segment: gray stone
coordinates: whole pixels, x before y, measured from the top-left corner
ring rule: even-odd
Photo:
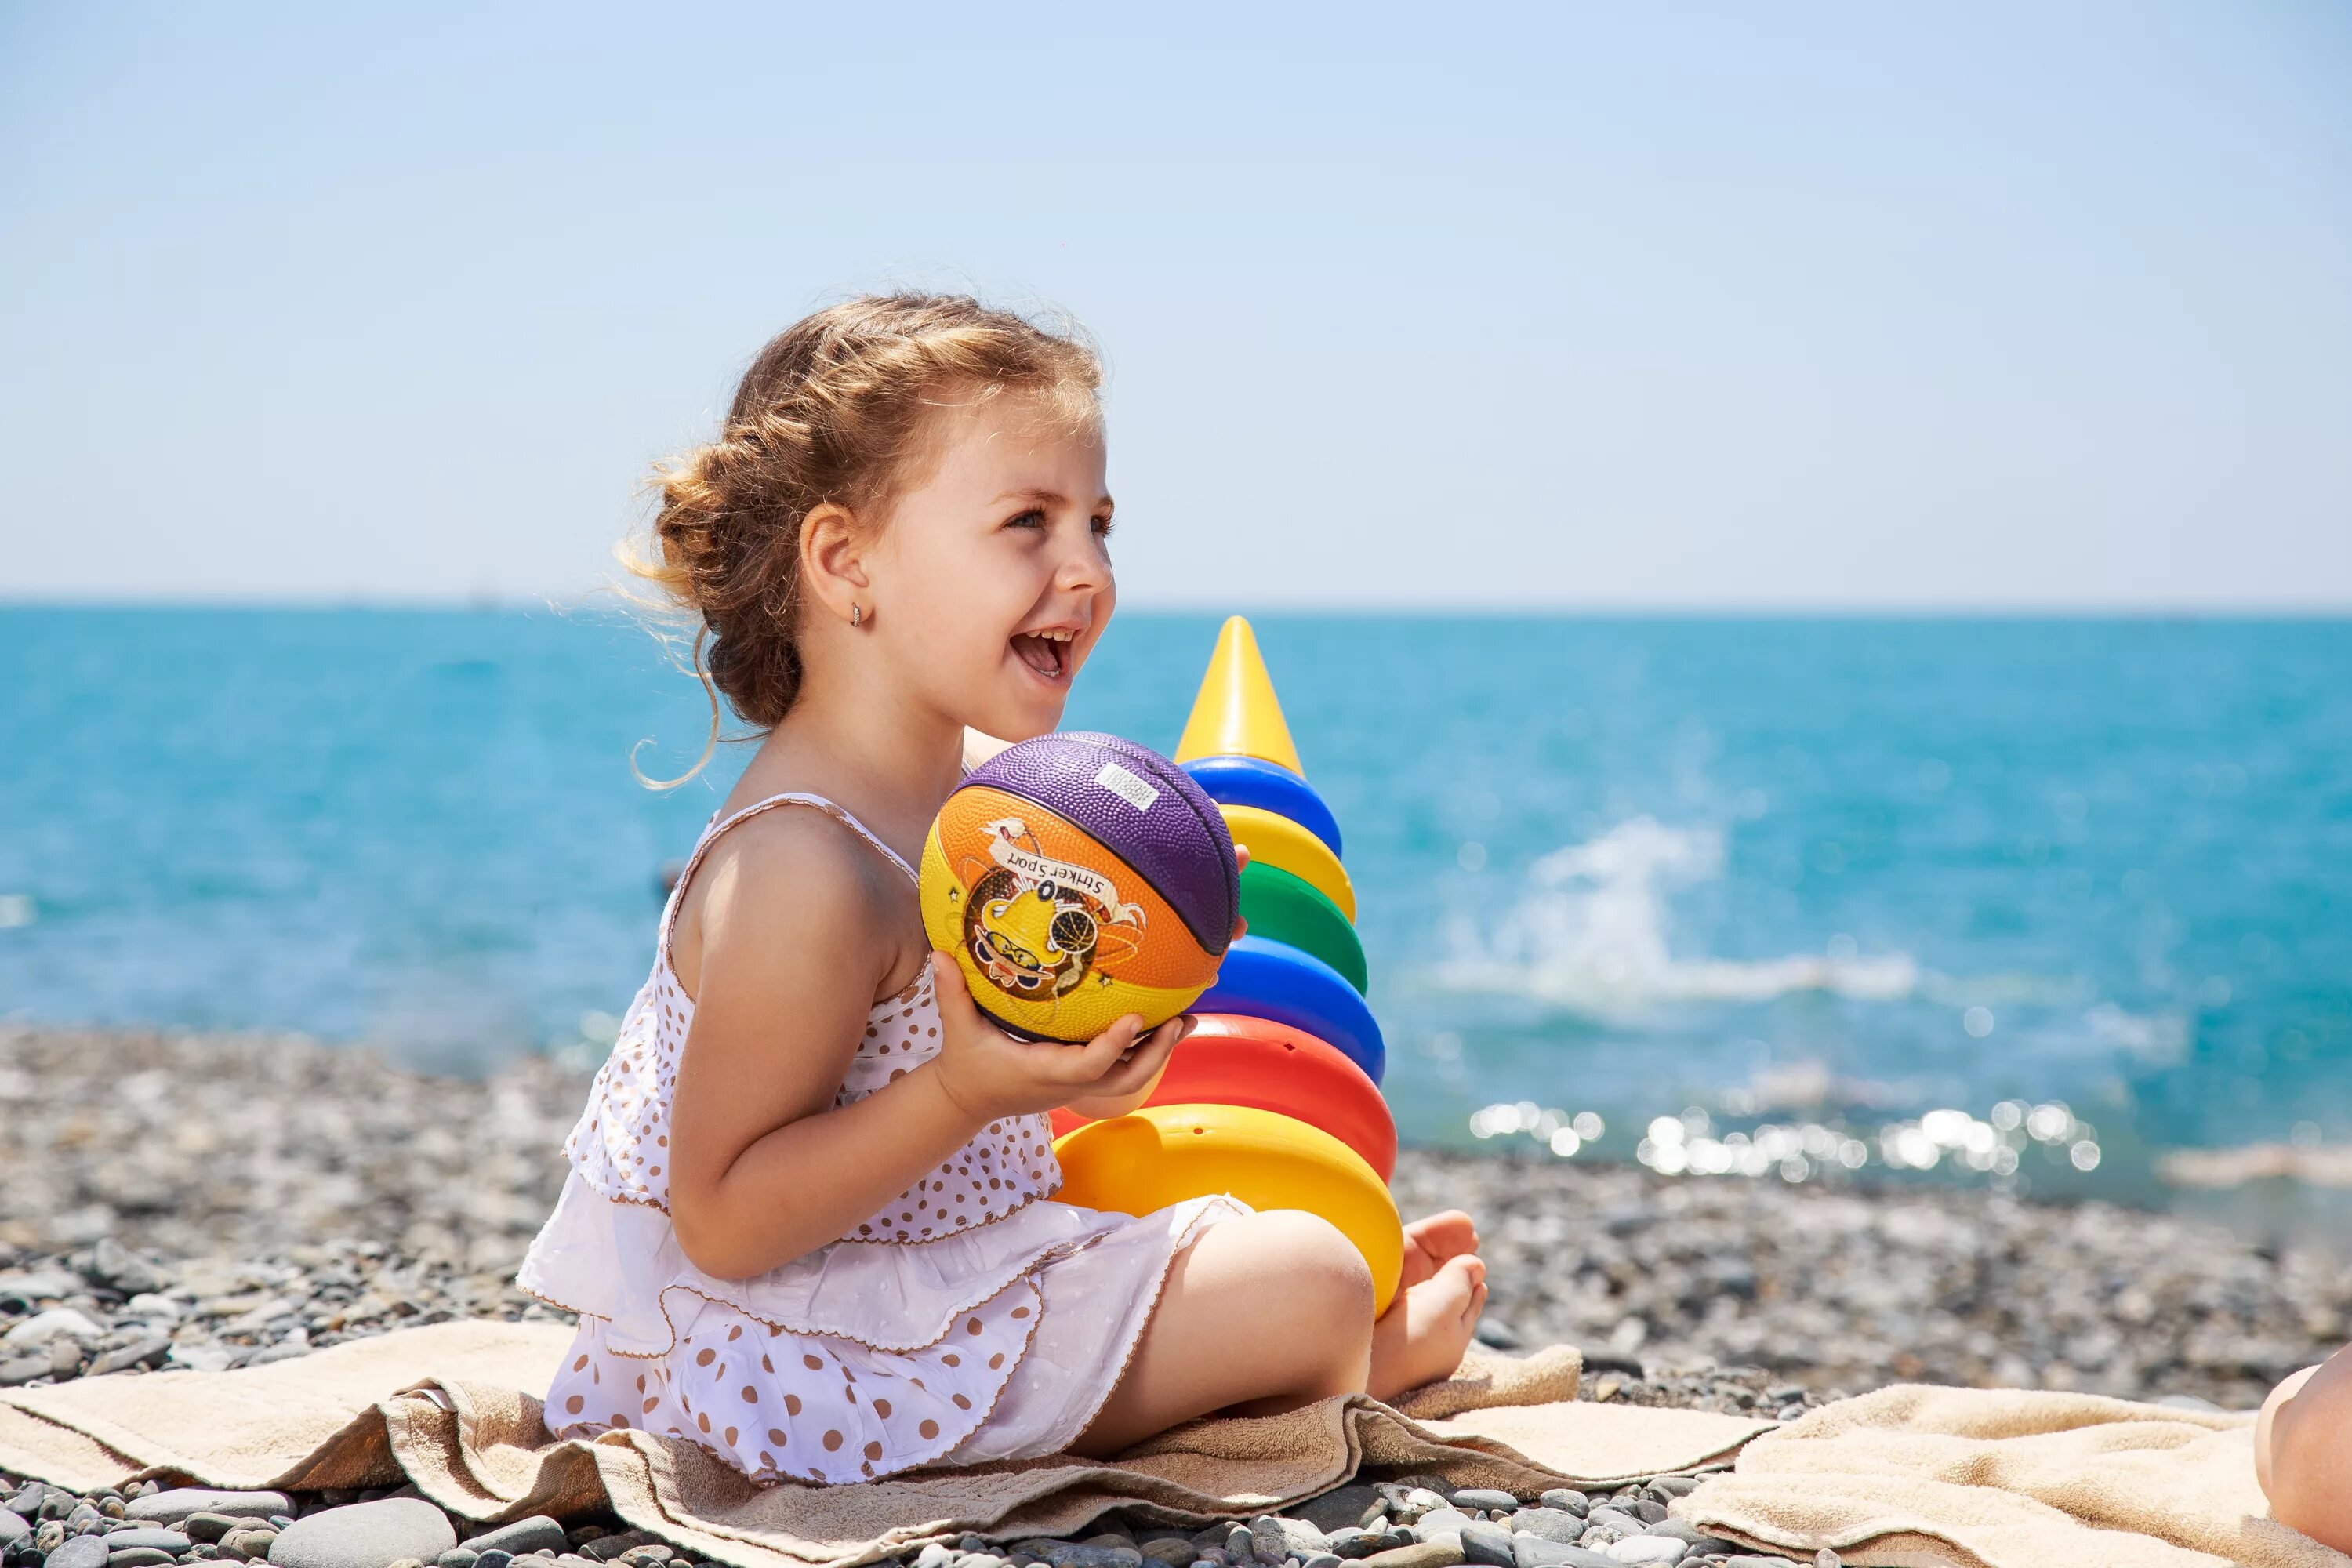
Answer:
[[[1328,1551],[1344,1560],[1360,1559],[1390,1548],[1391,1543],[1385,1531],[1347,1527],[1331,1531],[1327,1538]]]
[[[1592,1509],[1586,1518],[1589,1525],[1614,1530],[1622,1535],[1637,1534],[1643,1532],[1644,1522],[1636,1516],[1615,1506],[1604,1506]]]
[[[1497,1489],[1471,1488],[1454,1490],[1449,1500],[1457,1508],[1466,1510],[1510,1510],[1518,1507],[1518,1500],[1513,1494]]]
[[[1614,1568],[1613,1561],[1600,1552],[1530,1535],[1514,1537],[1515,1562],[1517,1568]]]
[[[1194,1560],[1195,1551],[1189,1538],[1180,1538],[1176,1540],[1158,1539],[1143,1542],[1139,1549],[1145,1558],[1171,1568],[1185,1568]]]
[[[268,1552],[273,1568],[386,1568],[406,1557],[429,1562],[457,1543],[447,1516],[435,1504],[415,1498],[386,1498],[310,1514],[277,1536]]]
[[[103,1353],[93,1361],[89,1371],[89,1376],[104,1375],[137,1367],[152,1367],[159,1365],[167,1358],[173,1347],[173,1341],[166,1335],[148,1335],[130,1344]]]
[[[519,1557],[541,1549],[561,1552],[569,1542],[562,1525],[550,1516],[541,1515],[517,1520],[468,1538],[460,1544],[478,1555],[499,1550]],[[484,1568],[478,1558],[476,1568]]]
[[[31,1524],[17,1512],[8,1510],[0,1510],[0,1548],[4,1548],[18,1541],[27,1539],[34,1532]]]
[[[219,1543],[224,1554],[243,1560],[266,1559],[281,1532],[273,1527],[257,1526],[233,1531]]]
[[[1511,1532],[1500,1525],[1482,1521],[1474,1521],[1464,1527],[1461,1537],[1465,1561],[1487,1568],[1517,1568]]]
[[[1655,1536],[1669,1536],[1694,1545],[1714,1544],[1714,1540],[1685,1521],[1669,1519],[1647,1524],[1643,1533]]]
[[[479,1549],[475,1568],[509,1568],[516,1555],[499,1548]]]
[[[1341,1568],[1341,1559],[1335,1553],[1327,1551],[1308,1554],[1302,1560],[1300,1568]]]
[[[1055,1568],[1140,1568],[1143,1554],[1132,1547],[1097,1546],[1084,1542],[1048,1538],[1030,1538],[1013,1543],[1015,1551],[1024,1551]]]
[[[47,1553],[43,1568],[104,1568],[110,1554],[101,1537],[75,1536],[66,1539]]]
[[[1417,1540],[1426,1542],[1441,1535],[1459,1535],[1464,1527],[1472,1522],[1468,1516],[1454,1509],[1445,1507],[1430,1510],[1414,1521],[1412,1528]]]
[[[615,1561],[625,1563],[637,1564],[641,1568],[656,1568],[670,1562],[676,1554],[667,1543],[656,1542],[631,1548]],[[955,1555],[950,1548],[950,1556]]]
[[[140,1548],[162,1550],[175,1555],[186,1550],[193,1542],[185,1531],[144,1525],[131,1525],[109,1531],[104,1538],[110,1552]]]
[[[577,1553],[593,1563],[610,1562],[638,1547],[655,1543],[656,1538],[644,1530],[633,1529],[609,1533],[591,1525],[572,1532],[571,1538],[577,1549]]]
[[[179,1488],[156,1492],[127,1503],[125,1518],[144,1522],[176,1524],[200,1512],[245,1520],[264,1521],[275,1514],[291,1513],[293,1505],[283,1492]]]
[[[946,1568],[957,1556],[955,1549],[944,1542],[934,1541],[925,1544],[913,1560],[913,1568]]]
[[[1565,1510],[1549,1507],[1519,1509],[1507,1521],[1514,1534],[1530,1534],[1558,1542],[1572,1544],[1580,1539],[1584,1530],[1584,1521],[1580,1517]]]
[[[1665,1565],[1678,1563],[1689,1550],[1689,1542],[1670,1537],[1643,1534],[1624,1538],[1604,1549],[1606,1556],[1618,1563],[1638,1565],[1642,1568],[1662,1568]]]
[[[1660,1476],[1648,1483],[1648,1489],[1673,1498],[1687,1495],[1700,1485],[1700,1478],[1689,1476]]]
[[[1571,1489],[1550,1489],[1541,1493],[1538,1500],[1542,1506],[1562,1510],[1582,1518],[1590,1509],[1590,1500],[1584,1492]]]
[[[175,1561],[175,1552],[150,1547],[116,1548],[110,1552],[107,1561],[110,1568],[157,1568]]]
[[[1250,1528],[1254,1551],[1262,1562],[1271,1563],[1328,1552],[1328,1541],[1323,1531],[1307,1520],[1273,1515],[1260,1515],[1251,1521]]]
[[[436,1558],[434,1568],[474,1568],[478,1559],[478,1553],[462,1547],[456,1547],[441,1553]]]
[[[1346,1485],[1294,1506],[1289,1512],[1323,1531],[1327,1536],[1341,1528],[1364,1526],[1386,1509],[1386,1500],[1377,1488],[1368,1485]]]
[[[1459,1536],[1448,1533],[1434,1540],[1417,1542],[1413,1544],[1387,1551],[1361,1560],[1371,1568],[1453,1568],[1465,1560]]]
[[[1645,1497],[1635,1500],[1628,1505],[1631,1511],[1646,1524],[1662,1521],[1668,1517],[1667,1508],[1660,1502]]]

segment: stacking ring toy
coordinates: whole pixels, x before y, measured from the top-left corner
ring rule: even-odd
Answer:
[[[1054,1147],[1065,1178],[1056,1201],[1082,1207],[1144,1215],[1192,1197],[1225,1193],[1259,1210],[1297,1209],[1318,1215],[1337,1227],[1362,1252],[1375,1282],[1375,1316],[1386,1310],[1399,1288],[1403,1240],[1398,1211],[1382,1181],[1360,1155],[1331,1134],[1286,1116],[1250,1107],[1192,1103],[1150,1107],[1127,1116],[1087,1124],[1058,1140]]]
[[[1344,855],[1339,827],[1318,793],[1304,778],[1284,767],[1246,756],[1221,755],[1197,759],[1181,764],[1213,800],[1223,805],[1252,805],[1288,818],[1307,828],[1337,856]]]
[[[1247,846],[1252,862],[1270,864],[1305,880],[1329,900],[1351,923],[1356,918],[1357,905],[1349,877],[1336,856],[1322,840],[1295,821],[1257,806],[1219,804],[1234,842]]]
[[[1360,995],[1333,967],[1295,947],[1246,934],[1228,946],[1215,983],[1198,998],[1192,1010],[1242,1015],[1272,1020],[1325,1040],[1349,1058],[1377,1085],[1384,1073],[1385,1049],[1379,1025]]]
[[[1194,1028],[1175,1049],[1145,1105],[1222,1104],[1249,1107],[1293,1117],[1336,1137],[1356,1152],[1385,1181],[1394,1173],[1397,1137],[1391,1115],[1378,1089],[1352,1061],[1320,1039],[1271,1021],[1234,1015],[1195,1016]],[[1056,1138],[1086,1124],[1087,1120],[1064,1108],[1051,1113]]]
[[[1328,899],[1304,880],[1274,866],[1253,861],[1243,868],[1240,879],[1241,908],[1250,933],[1301,949],[1333,967],[1360,994],[1368,994],[1368,967],[1361,943],[1352,925]]]

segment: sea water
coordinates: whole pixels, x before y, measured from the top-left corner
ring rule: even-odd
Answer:
[[[2175,1152],[2267,1143],[2320,1154],[2352,1138],[2352,630],[2347,621],[1445,618],[1263,615],[1255,623],[1308,773],[1340,820],[1391,1065],[1384,1086],[1407,1139],[1785,1181],[1874,1171],[2143,1195]],[[665,794],[632,776],[682,772],[708,727],[702,691],[637,625],[607,613],[0,609],[0,1019],[304,1032],[459,1072],[534,1050],[593,1060],[647,966],[664,868],[682,856],[748,753],[728,747],[700,778]],[[1172,747],[1213,639],[1217,617],[1124,613],[1077,683],[1066,721]]]

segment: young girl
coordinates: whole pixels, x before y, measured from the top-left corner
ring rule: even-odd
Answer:
[[[658,926],[656,963],[565,1145],[572,1171],[518,1275],[520,1288],[581,1319],[545,1410],[559,1436],[632,1427],[694,1442],[756,1480],[859,1481],[921,1465],[1111,1452],[1208,1412],[1270,1413],[1347,1391],[1389,1397],[1454,1369],[1486,1297],[1469,1216],[1451,1211],[1408,1228],[1403,1289],[1376,1323],[1369,1270],[1354,1247],[1321,1218],[1208,1195],[1140,1218],[1063,1205],[1046,1111],[1058,1105],[1108,1118],[1141,1105],[1188,1024],[1180,1018],[1145,1035],[1131,1015],[1084,1047],[1016,1042],[980,1016],[953,962],[928,952],[911,868],[932,818],[966,768],[967,731],[1021,739],[1051,731],[1115,604],[1097,361],[1080,343],[960,297],[863,298],[814,314],[772,341],[744,376],[719,438],[667,470],[651,559],[636,566],[702,622],[716,731],[718,692],[766,738],[688,861]]]

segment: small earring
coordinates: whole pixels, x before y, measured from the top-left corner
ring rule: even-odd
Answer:
[[[860,625],[862,618],[862,612],[859,605],[853,602],[852,612],[852,622],[853,627]]]

